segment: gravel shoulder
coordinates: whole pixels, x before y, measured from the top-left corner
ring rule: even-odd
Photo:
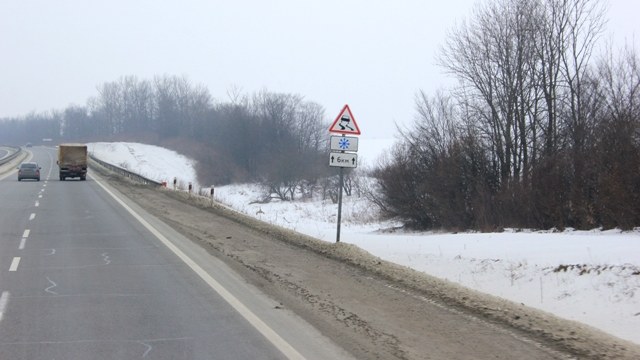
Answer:
[[[358,359],[640,359],[640,347],[582,324],[561,319],[547,313],[474,291],[377,258],[352,245],[327,243],[307,236],[261,222],[204,199],[189,196],[183,193],[140,186],[105,173],[105,178],[122,193],[226,263],[246,279],[280,304],[300,316]]]

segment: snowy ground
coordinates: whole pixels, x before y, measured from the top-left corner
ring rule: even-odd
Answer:
[[[394,230],[398,224],[377,222],[375,208],[363,198],[344,198],[341,241],[354,244],[379,257],[471,288],[556,314],[561,317],[585,323],[619,337],[640,344],[640,234],[640,230],[631,232],[609,231],[567,231],[559,233],[547,231],[508,231],[501,233],[411,233]],[[301,202],[287,202],[273,201],[267,204],[252,203],[261,197],[262,189],[255,185],[232,185],[215,188],[216,199],[245,214],[331,242],[336,240],[337,205],[318,199]],[[175,152],[153,146],[129,143],[94,143],[89,146],[90,151],[99,158],[157,180],[171,181],[175,176],[180,184],[193,183],[195,189],[199,189],[191,161]]]

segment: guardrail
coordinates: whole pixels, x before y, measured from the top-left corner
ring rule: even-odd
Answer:
[[[0,165],[3,165],[11,161],[17,157],[21,154],[22,150],[20,147],[15,147],[7,146],[7,148],[11,148],[16,150],[10,155],[1,159],[0,160]]]
[[[89,158],[93,161],[113,172],[121,176],[129,179],[135,182],[146,185],[162,186],[162,183],[145,177],[125,169],[115,165],[108,163],[97,158],[92,155],[89,155]]]

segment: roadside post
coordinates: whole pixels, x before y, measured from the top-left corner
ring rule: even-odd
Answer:
[[[213,207],[214,199],[214,188],[213,185],[210,189],[211,205],[211,207]]]
[[[339,168],[339,182],[338,205],[337,228],[336,243],[340,242],[342,208],[342,198],[344,183],[344,168],[357,168],[358,137],[345,135],[360,135],[361,133],[354,117],[348,105],[345,105],[340,112],[329,129],[329,132],[333,134],[340,134],[340,136],[331,136],[330,141],[330,149],[329,166]]]

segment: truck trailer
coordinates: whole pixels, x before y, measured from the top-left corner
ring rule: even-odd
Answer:
[[[84,144],[60,144],[58,147],[58,158],[57,163],[59,167],[59,171],[60,181],[63,181],[67,178],[80,178],[80,180],[86,180],[88,158],[87,155],[87,146]]]

